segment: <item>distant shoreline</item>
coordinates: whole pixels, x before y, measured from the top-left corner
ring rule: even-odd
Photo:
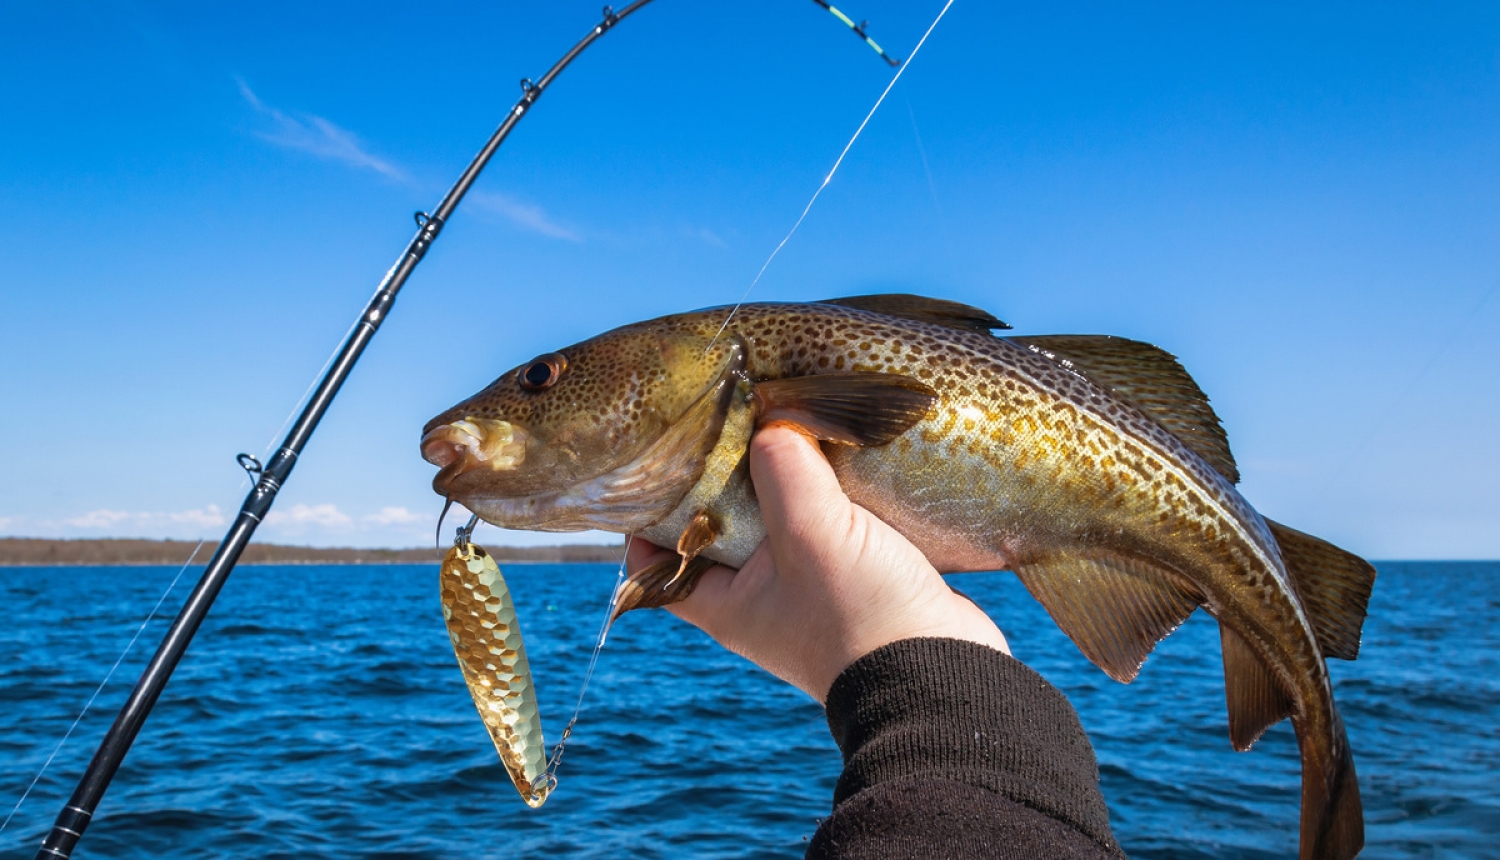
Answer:
[[[194,541],[130,539],[64,539],[0,538],[0,567],[32,566],[178,566],[186,562],[199,544]],[[437,564],[439,552],[433,547],[401,549],[322,548],[252,543],[245,549],[239,563],[246,565],[288,565],[311,564],[345,565],[398,564]],[[618,545],[577,544],[539,547],[484,546],[499,562],[584,563],[617,563],[623,556],[623,543]],[[217,541],[205,541],[193,559],[194,564],[205,565],[219,545]]]

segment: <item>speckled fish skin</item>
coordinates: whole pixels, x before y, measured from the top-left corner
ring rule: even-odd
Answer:
[[[1296,729],[1303,762],[1302,858],[1352,858],[1362,845],[1362,820],[1352,762],[1319,642],[1269,526],[1225,476],[1156,419],[1059,358],[1022,340],[832,304],[750,304],[686,313],[630,325],[561,351],[567,367],[545,391],[528,391],[519,383],[526,364],[427,424],[423,454],[442,467],[434,489],[500,526],[549,530],[595,528],[640,534],[671,547],[694,515],[708,510],[720,535],[701,555],[738,567],[765,534],[743,464],[758,383],[848,371],[902,376],[931,386],[938,398],[926,415],[886,445],[823,445],[847,494],[912,540],[940,571],[1013,569],[1089,656],[1119,680],[1129,681],[1150,647],[1200,604],[1224,627],[1232,727],[1236,720],[1236,689],[1254,703],[1235,742],[1242,748],[1288,712]],[[1064,618],[1080,597],[1068,590],[1073,573],[1103,574],[1150,624],[1140,654],[1102,654],[1083,640],[1123,643],[1133,634],[1111,633],[1110,594]],[[494,427],[525,439],[520,464],[495,470],[473,460]],[[1231,645],[1242,643],[1271,680],[1269,691],[1229,676]],[[674,471],[659,463],[669,454],[691,461]],[[702,426],[698,434],[683,432],[685,422]]]

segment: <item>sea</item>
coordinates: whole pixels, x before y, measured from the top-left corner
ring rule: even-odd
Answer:
[[[136,742],[74,855],[81,858],[419,858],[797,858],[828,808],[841,761],[818,705],[662,611],[632,612],[615,625],[601,651],[560,764],[557,789],[541,809],[527,809],[509,782],[468,695],[445,632],[435,565],[251,566],[236,570]],[[1358,661],[1330,661],[1336,692],[1357,762],[1367,824],[1367,858],[1500,858],[1500,562],[1381,562]],[[1011,575],[963,574],[953,580],[998,620],[1018,656],[1067,693],[1093,741],[1115,832],[1132,858],[1284,858],[1296,856],[1300,775],[1294,736],[1283,722],[1246,754],[1229,747],[1216,625],[1200,612],[1159,646],[1134,684],[1117,685],[1085,660]],[[0,819],[0,858],[31,858],[196,576],[188,570],[60,750],[59,743],[176,575],[175,567],[0,568]],[[613,565],[504,565],[518,607],[550,745],[573,716],[617,571]]]

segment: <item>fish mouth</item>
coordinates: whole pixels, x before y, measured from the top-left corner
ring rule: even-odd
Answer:
[[[421,441],[422,457],[441,470],[434,480],[435,486],[446,486],[463,474],[484,469],[497,472],[513,470],[525,461],[528,433],[520,426],[501,420],[469,417],[438,426],[425,433]]]
[[[708,456],[717,444],[746,362],[746,349],[732,340],[724,351],[728,354],[721,372],[665,433],[632,459],[590,479],[554,489],[511,496],[492,496],[493,490],[464,491],[456,486],[456,479],[468,473],[513,470],[525,460],[526,430],[504,421],[468,418],[435,427],[424,435],[421,447],[424,458],[442,469],[433,482],[434,489],[496,526],[551,532],[569,532],[593,529],[630,534],[653,524],[672,511],[702,475]]]

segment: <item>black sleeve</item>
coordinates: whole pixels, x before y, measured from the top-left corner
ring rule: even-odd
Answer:
[[[894,860],[898,858],[1123,858],[1110,828],[1092,748],[1067,698],[1025,665],[989,647],[952,639],[912,639],[893,643],[860,658],[836,679],[825,702],[830,729],[843,754],[844,770],[835,791],[833,812],[814,833],[807,855],[808,860]]]

